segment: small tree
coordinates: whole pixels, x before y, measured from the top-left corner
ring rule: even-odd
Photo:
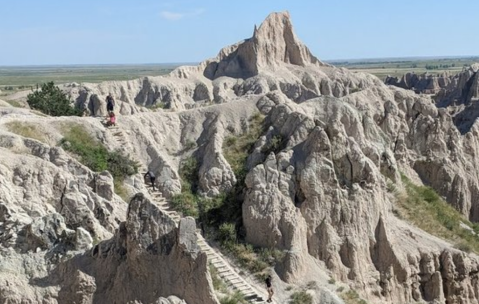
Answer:
[[[57,86],[55,86],[53,81],[46,83],[42,84],[41,89],[33,92],[27,96],[27,101],[29,105],[32,109],[36,109],[48,115],[55,116],[82,116],[83,111],[75,108],[70,105],[71,103],[69,99],[66,94],[61,91]]]

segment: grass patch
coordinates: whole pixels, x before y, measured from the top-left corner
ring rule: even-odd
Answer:
[[[451,206],[444,201],[432,188],[413,184],[406,176],[402,175],[402,181],[405,187],[405,193],[397,194],[397,203],[398,205],[397,212],[400,217],[412,223],[421,229],[435,236],[448,240],[454,244],[456,248],[467,252],[472,251],[479,253],[479,237],[473,233],[479,233],[479,225],[471,223],[461,214]],[[471,228],[471,230],[461,227],[461,222]]]
[[[131,175],[138,173],[139,164],[121,153],[117,151],[108,151],[105,146],[85,131],[81,125],[75,125],[70,127],[63,138],[60,143],[64,149],[77,155],[81,163],[82,163],[93,171],[98,172],[107,170],[113,175],[115,186],[115,192],[122,197],[126,197],[127,194],[122,185],[125,177]]]
[[[10,132],[17,134],[21,136],[34,139],[39,141],[44,142],[46,141],[43,133],[37,130],[37,129],[34,125],[22,122],[14,121],[15,122],[10,122],[6,124],[7,127]]]
[[[115,193],[121,197],[125,202],[128,202],[130,197],[128,192],[123,183],[123,182],[117,179],[114,179],[114,187]]]
[[[264,281],[269,273],[269,269],[273,267],[284,260],[285,254],[283,251],[273,248],[266,248],[254,247],[250,244],[243,243],[239,243],[231,241],[220,240],[222,249],[235,260],[238,265],[257,277],[260,281]]]
[[[19,108],[24,108],[24,105],[17,101],[13,100],[7,100],[5,101],[11,105],[11,106]]]
[[[313,303],[313,299],[311,295],[305,291],[296,291],[298,292],[294,292],[290,297],[289,304],[311,304]]]
[[[367,301],[364,300],[360,298],[359,294],[354,290],[352,289],[340,294],[340,297],[344,300],[345,304],[367,304]]]
[[[248,304],[249,302],[245,300],[243,294],[239,293],[241,292],[236,291],[236,292],[220,299],[220,304]]]
[[[216,291],[219,291],[223,293],[227,292],[227,287],[225,283],[220,277],[216,268],[211,264],[209,264],[209,269],[212,280],[213,286]]]

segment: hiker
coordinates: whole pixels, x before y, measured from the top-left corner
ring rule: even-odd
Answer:
[[[114,99],[111,94],[110,92],[106,99],[107,105],[107,110],[108,112],[112,112],[114,109],[115,103]]]
[[[145,179],[148,175],[149,176],[151,184],[152,184],[153,190],[154,192],[155,190],[155,181],[156,177],[153,172],[149,170],[144,176]]]
[[[108,127],[115,126],[116,124],[116,118],[115,113],[111,112],[109,113],[108,114],[109,119],[106,123],[107,128]]]
[[[268,295],[268,297],[267,302],[270,303],[272,302],[272,297],[274,293],[272,286],[272,279],[271,275],[268,275],[265,281],[267,289]]]

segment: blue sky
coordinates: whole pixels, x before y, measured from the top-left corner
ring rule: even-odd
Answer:
[[[405,0],[401,1],[371,0],[337,0],[333,1],[317,0],[246,0],[242,1],[196,0],[139,0],[135,1],[115,0],[84,0],[80,1],[60,0],[0,0],[0,65],[152,63],[196,62],[215,56],[222,47],[251,36],[255,24],[259,24],[270,12],[289,10],[296,34],[311,50],[316,56],[324,60],[341,59],[421,56],[458,56],[479,54],[479,40],[477,36],[477,12],[479,8],[479,0]]]

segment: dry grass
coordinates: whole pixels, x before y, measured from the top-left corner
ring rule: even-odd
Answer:
[[[44,134],[38,130],[35,126],[31,124],[16,121],[5,124],[10,132],[17,134],[21,136],[37,140],[45,143],[46,141]]]
[[[346,304],[367,304],[367,302],[365,300],[361,299],[359,295],[355,290],[351,289],[347,291],[340,294],[340,296]]]
[[[451,206],[444,201],[432,188],[413,184],[408,178],[403,175],[402,180],[405,186],[406,191],[397,195],[397,215],[425,231],[431,234],[449,241],[453,243],[455,247],[466,252],[471,251],[479,253],[479,237],[476,235],[479,231],[479,225],[471,223],[461,214]],[[467,229],[460,226],[461,222],[471,228]]]

